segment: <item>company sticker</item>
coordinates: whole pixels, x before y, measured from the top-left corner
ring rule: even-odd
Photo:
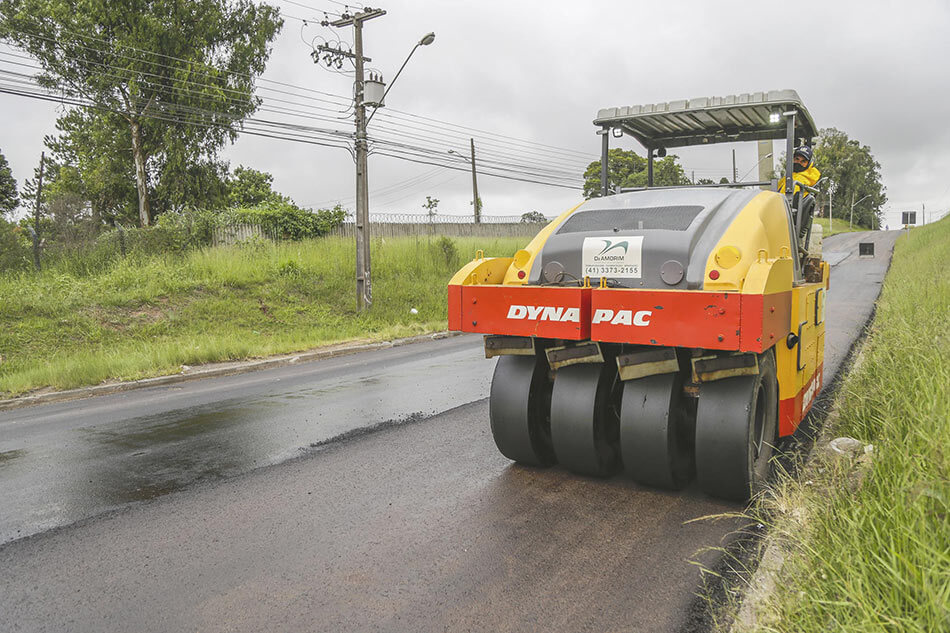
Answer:
[[[623,278],[641,278],[641,260],[643,236],[612,236],[608,238],[590,237],[584,239],[582,260],[583,268],[583,275],[589,277],[593,280],[600,277]]]

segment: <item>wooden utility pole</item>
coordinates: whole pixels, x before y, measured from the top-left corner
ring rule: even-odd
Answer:
[[[470,137],[471,149],[471,162],[472,174],[473,196],[474,223],[480,223],[481,219],[481,207],[477,187],[476,169],[475,156],[474,139]]]
[[[41,159],[40,163],[38,181],[34,212],[33,243],[33,255],[35,270],[41,271],[40,250],[40,210],[43,182],[45,158],[45,152],[41,152]]]
[[[358,309],[362,311],[370,307],[372,303],[371,266],[367,160],[366,109],[364,101],[364,62],[372,60],[363,56],[363,42],[362,31],[363,23],[371,19],[385,15],[387,11],[369,8],[329,23],[335,27],[354,26],[354,45],[355,53],[345,55],[353,58],[355,63],[355,81],[354,85],[355,109],[356,205],[356,288]]]

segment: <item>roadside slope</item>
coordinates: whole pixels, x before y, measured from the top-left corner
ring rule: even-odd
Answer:
[[[450,276],[480,248],[490,255],[510,255],[526,240],[522,238],[392,238],[373,241],[374,304],[371,311],[357,313],[351,239],[328,237],[310,240],[276,243],[256,241],[237,246],[213,247],[177,254],[132,257],[108,262],[90,269],[51,268],[37,274],[0,275],[0,399],[43,388],[66,389],[114,380],[128,380],[178,372],[182,366],[283,354],[348,341],[380,341],[446,329],[445,287]]]
[[[950,219],[909,232],[898,241],[860,364],[847,377],[838,397],[837,414],[829,420],[828,437],[850,436],[874,447],[869,468],[863,472],[856,465],[821,452],[804,481],[786,481],[773,504],[777,513],[776,536],[790,553],[776,579],[776,592],[762,606],[757,625],[742,630],[767,631],[936,631],[950,628],[950,359],[950,335],[946,332],[950,307],[950,277],[946,273],[950,252]]]

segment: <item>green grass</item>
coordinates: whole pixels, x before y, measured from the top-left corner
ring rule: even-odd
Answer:
[[[777,583],[779,588],[770,604],[771,623],[754,630],[800,632],[852,631],[869,632],[921,632],[950,631],[950,331],[950,273],[950,218],[900,237],[861,362],[847,377],[838,398],[838,419],[832,423],[831,437],[847,435],[874,445],[873,459],[861,485],[856,485],[855,472],[823,454],[812,466],[805,482],[786,481],[775,502],[782,520],[775,526],[781,542],[789,544],[792,552]]]
[[[116,379],[131,379],[179,371],[180,365],[248,358],[295,351],[348,340],[392,338],[440,330],[446,327],[446,281],[480,247],[489,255],[511,256],[527,239],[431,238],[402,238],[373,241],[373,308],[363,315],[356,311],[353,240],[325,238],[315,240],[276,244],[260,241],[240,246],[202,249],[179,256],[129,258],[115,261],[96,274],[79,275],[57,268],[38,274],[0,275],[0,395],[10,396],[45,387],[64,389]]]
[[[848,221],[835,217],[830,220],[827,218],[814,218],[814,222],[822,226],[823,232],[823,237],[827,237],[834,234],[857,231],[865,231],[870,229],[856,225],[850,227]]]

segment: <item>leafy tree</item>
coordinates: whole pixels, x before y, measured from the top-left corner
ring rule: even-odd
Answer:
[[[437,213],[437,208],[440,201],[439,199],[431,197],[427,195],[426,197],[426,201],[422,204],[422,208],[425,209],[429,217],[431,223],[434,219],[434,218]]]
[[[238,166],[234,172],[228,183],[228,201],[230,207],[246,207],[255,206],[265,203],[289,203],[290,199],[274,191],[272,187],[273,178],[271,174],[242,166]]]
[[[816,166],[834,187],[834,213],[838,218],[848,217],[852,201],[859,202],[854,207],[854,220],[856,224],[872,229],[879,227],[883,214],[883,208],[887,200],[880,170],[881,166],[874,158],[869,147],[849,138],[847,134],[834,128],[821,129],[818,141],[815,146]]]
[[[608,187],[640,187],[647,185],[648,160],[631,150],[615,149],[608,150]],[[682,167],[678,162],[678,157],[672,154],[660,159],[654,159],[654,186],[686,185],[690,183]],[[591,163],[584,173],[584,197],[589,198],[599,196],[601,191],[601,161],[597,160]]]
[[[879,227],[887,197],[881,178],[880,165],[873,157],[869,147],[849,138],[846,133],[834,128],[825,128],[820,131],[817,142],[814,146],[815,164],[821,173],[823,181],[819,186],[824,193],[821,200],[823,213],[827,213],[831,190],[833,188],[833,217],[849,218],[852,200],[856,203],[854,207],[854,221],[857,225],[873,229]],[[772,177],[781,178],[785,176],[786,159],[782,156]]]
[[[18,207],[19,200],[16,181],[12,175],[12,171],[4,155],[0,151],[0,217],[7,213],[11,213]]]
[[[137,219],[137,196],[131,150],[124,128],[125,123],[121,116],[106,111],[74,109],[61,116],[56,123],[59,135],[46,138],[46,144],[51,150],[52,160],[48,159],[44,197],[49,202],[61,196],[79,196],[88,201],[92,218],[98,222],[110,225],[135,223]]]
[[[38,81],[72,96],[88,100],[111,115],[99,117],[106,133],[125,138],[134,171],[139,221],[144,227],[152,222],[149,189],[156,182],[154,171],[170,164],[176,167],[211,159],[225,142],[236,138],[235,124],[255,111],[260,101],[252,95],[255,78],[262,72],[270,53],[270,44],[283,24],[276,7],[245,0],[137,0],[118,8],[113,0],[84,0],[79,9],[72,0],[0,0],[0,35],[23,48],[39,61],[43,69]]]
[[[537,211],[530,211],[522,214],[520,221],[522,223],[545,223],[549,220],[541,213]]]

